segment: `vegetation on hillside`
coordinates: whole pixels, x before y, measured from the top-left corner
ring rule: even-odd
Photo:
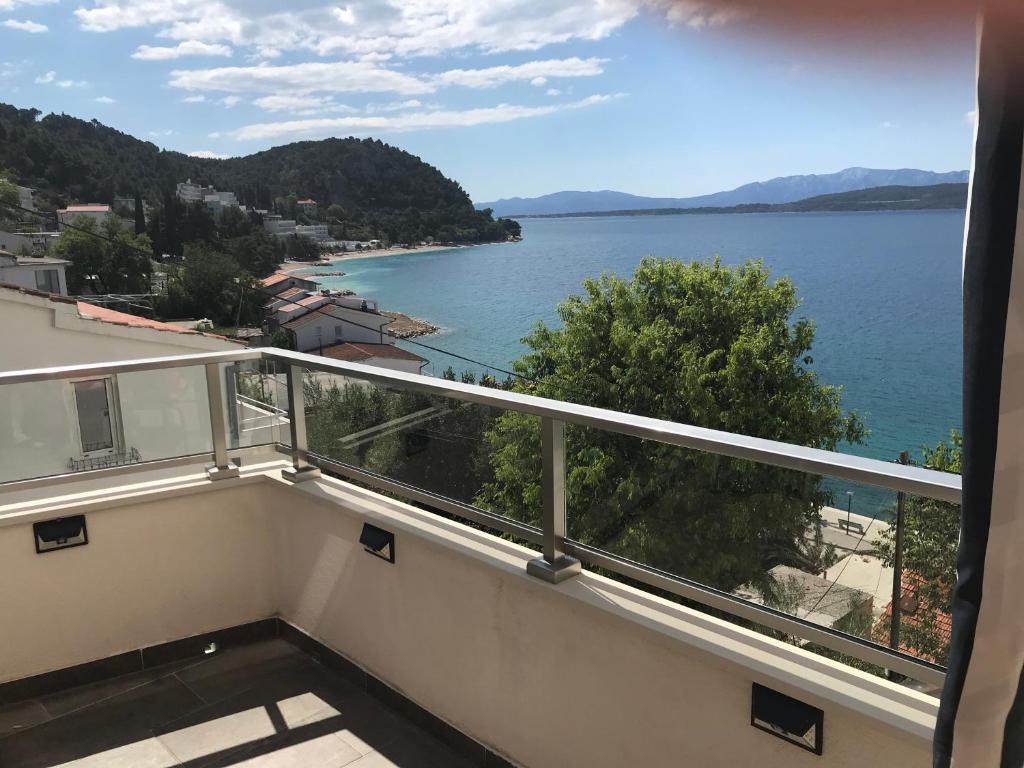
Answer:
[[[373,139],[330,139],[291,144],[244,157],[227,159],[203,159],[167,151],[96,122],[0,104],[0,168],[8,168],[20,183],[38,189],[42,207],[54,208],[72,201],[111,203],[114,197],[140,195],[152,205],[166,207],[177,182],[187,180],[236,193],[241,204],[272,210],[277,202],[312,196],[325,210],[334,205],[332,224],[396,243],[414,242],[430,237],[441,241],[466,242],[503,240],[519,231],[516,222],[493,219],[489,210],[476,211],[464,190],[436,169],[411,154]]]

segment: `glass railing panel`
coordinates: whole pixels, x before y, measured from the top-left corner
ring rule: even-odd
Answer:
[[[900,575],[897,590],[889,602],[876,628],[876,640],[898,649],[904,653],[941,666],[947,665],[951,635],[952,592],[956,581],[956,554],[959,536],[960,505],[907,494],[903,500],[899,538],[895,526],[886,532],[880,547],[883,558],[891,568],[898,567]]]
[[[205,366],[186,367],[118,374],[113,377],[118,398],[118,406],[123,438],[123,449],[129,458],[144,462],[212,452],[213,448]]]
[[[539,443],[539,419],[501,409],[378,385],[342,376],[315,372],[305,375],[304,387],[307,438],[310,452],[394,480],[438,496],[504,514],[503,497],[496,492],[495,465],[490,456],[496,449],[523,480],[528,503],[539,507],[540,453],[529,446]],[[499,424],[516,431],[523,439],[514,445],[495,446],[492,442]]]
[[[254,360],[222,366],[225,383],[225,404],[227,411],[229,447],[233,449],[263,445],[290,444],[289,422],[287,415],[287,384],[283,367],[271,361]]]
[[[129,466],[146,462],[213,452],[204,366],[194,366],[140,372],[94,375],[0,386],[0,439],[7,448],[0,466],[0,483],[100,469]]]
[[[888,647],[894,564],[885,542],[894,540],[897,493],[878,488],[611,433],[569,425],[566,432],[566,480],[568,533],[571,540],[847,635]],[[810,642],[794,627],[793,633],[759,627],[776,638],[864,667],[869,666]],[[946,545],[955,548],[955,527],[941,532]],[[941,661],[942,654],[919,655],[927,661]]]

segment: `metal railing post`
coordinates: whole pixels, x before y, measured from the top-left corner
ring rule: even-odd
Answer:
[[[303,384],[303,368],[293,365],[288,365],[286,371],[292,464],[292,468],[282,470],[282,477],[291,482],[299,482],[320,477],[321,471],[308,463],[308,446],[305,419],[305,410]]]
[[[898,491],[897,498],[896,532],[894,540],[893,575],[891,603],[890,638],[890,647],[895,650],[900,650],[900,637],[902,590],[902,554],[903,544],[905,496],[904,492]]]
[[[542,479],[541,485],[542,507],[543,555],[528,562],[526,571],[530,574],[556,584],[581,572],[580,561],[565,554],[564,547],[567,530],[565,480],[565,422],[547,417],[541,417]]]
[[[224,404],[224,392],[219,363],[207,363],[205,367],[210,420],[214,454],[214,464],[207,468],[207,473],[210,480],[218,480],[237,477],[239,473],[237,465],[229,461],[227,453],[227,422]]]

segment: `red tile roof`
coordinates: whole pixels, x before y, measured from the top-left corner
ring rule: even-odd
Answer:
[[[314,295],[302,299],[296,302],[299,305],[304,307],[319,302],[326,302],[328,298],[320,295]]]
[[[924,624],[926,614],[934,618],[931,626],[936,636],[945,646],[950,642],[952,630],[952,621],[948,606],[932,607],[925,598],[920,596],[919,591],[925,583],[923,576],[911,571],[904,571],[901,578],[901,601],[900,622],[902,627],[916,627]],[[892,602],[889,602],[884,611],[872,628],[871,634],[874,641],[886,645],[890,644],[889,627],[892,615]],[[945,663],[945,660],[937,660],[911,646],[901,641],[899,651],[933,663]]]
[[[173,324],[136,316],[84,302],[78,300],[77,305],[78,312],[84,318],[113,324],[193,335],[200,335],[227,340],[227,338],[216,334],[211,334],[192,330]]]
[[[185,328],[172,324],[132,315],[56,294],[52,294],[41,291],[24,288],[13,284],[0,283],[0,288],[14,290],[23,294],[44,298],[55,303],[73,304],[82,318],[113,324],[132,327],[149,328],[155,330],[191,335],[199,335],[229,341],[226,337]]]
[[[344,342],[323,348],[320,354],[325,357],[338,360],[353,362],[359,362],[373,358],[396,359],[426,362],[424,358],[391,344]]]
[[[83,205],[71,205],[64,209],[60,209],[58,213],[102,212],[111,212],[111,206],[104,204],[85,204]]]
[[[266,288],[282,282],[293,276],[287,273],[281,273],[279,272],[262,279],[262,283]]]
[[[287,300],[297,295],[305,293],[305,290],[299,287],[290,287],[274,295],[275,299]]]
[[[323,317],[327,317],[338,320],[344,320],[344,316],[337,315],[333,313],[334,305],[330,304],[314,309],[281,324],[283,327],[291,330],[302,326]],[[298,307],[298,304],[290,304],[280,308],[276,311],[286,310],[289,307]]]

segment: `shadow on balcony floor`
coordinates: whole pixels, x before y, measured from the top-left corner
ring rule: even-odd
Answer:
[[[471,764],[365,692],[320,665],[284,640],[273,639],[223,651],[207,658],[168,665],[0,707],[0,766],[7,768],[52,768],[56,766],[134,768],[241,766],[248,768],[385,768],[467,767]]]

